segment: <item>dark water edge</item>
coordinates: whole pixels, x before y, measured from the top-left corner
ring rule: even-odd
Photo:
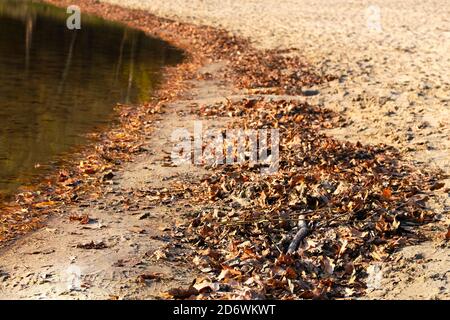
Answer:
[[[88,142],[87,134],[105,129],[114,119],[114,108],[117,103],[138,104],[149,100],[162,79],[163,68],[182,62],[183,52],[158,39],[148,37],[143,32],[131,29],[121,24],[82,14],[81,30],[69,30],[66,26],[67,14],[65,10],[51,5],[25,0],[20,1],[0,0],[0,197],[6,198],[15,193],[19,187],[30,184],[52,170],[62,157],[80,148]]]

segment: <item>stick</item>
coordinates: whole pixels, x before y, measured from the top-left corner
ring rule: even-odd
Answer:
[[[293,254],[297,249],[301,241],[306,237],[309,232],[309,230],[307,224],[303,215],[300,215],[299,218],[298,225],[299,229],[295,235],[293,239],[288,248],[287,254]]]

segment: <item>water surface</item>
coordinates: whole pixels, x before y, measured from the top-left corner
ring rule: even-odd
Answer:
[[[22,185],[27,184],[40,175],[59,156],[86,142],[86,134],[98,129],[112,120],[116,103],[136,104],[148,100],[161,78],[162,67],[180,62],[182,53],[161,40],[150,38],[141,32],[105,20],[82,14],[81,30],[69,30],[66,26],[67,14],[65,10],[39,2],[0,0],[0,196],[9,195]]]

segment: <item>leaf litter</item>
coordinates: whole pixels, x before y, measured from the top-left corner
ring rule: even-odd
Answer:
[[[386,145],[375,146],[340,142],[320,133],[320,129],[341,125],[343,119],[330,111],[296,101],[244,100],[236,102],[229,102],[219,106],[202,106],[198,112],[199,116],[231,117],[233,121],[230,127],[258,129],[277,127],[280,131],[280,167],[277,173],[267,176],[261,175],[260,168],[245,162],[241,164],[211,166],[213,172],[200,186],[194,187],[194,200],[201,206],[208,200],[213,209],[201,210],[189,214],[191,221],[183,228],[186,237],[196,249],[192,262],[221,288],[198,294],[199,299],[249,298],[260,297],[274,299],[318,299],[341,298],[363,295],[366,287],[367,269],[373,262],[382,261],[401,246],[420,242],[424,237],[417,226],[433,221],[433,213],[426,208],[424,201],[442,176],[439,172],[423,172],[402,159],[398,151]]]

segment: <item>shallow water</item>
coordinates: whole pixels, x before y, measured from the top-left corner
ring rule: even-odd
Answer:
[[[148,100],[161,78],[162,67],[180,62],[182,58],[182,52],[157,39],[150,38],[141,32],[127,28],[121,25],[82,14],[81,30],[69,30],[66,26],[66,20],[69,16],[65,10],[48,5],[29,1],[18,1],[0,0],[0,195],[9,195],[22,185],[27,184],[46,171],[55,159],[86,142],[86,134],[96,130],[112,120],[116,103],[134,104]]]

